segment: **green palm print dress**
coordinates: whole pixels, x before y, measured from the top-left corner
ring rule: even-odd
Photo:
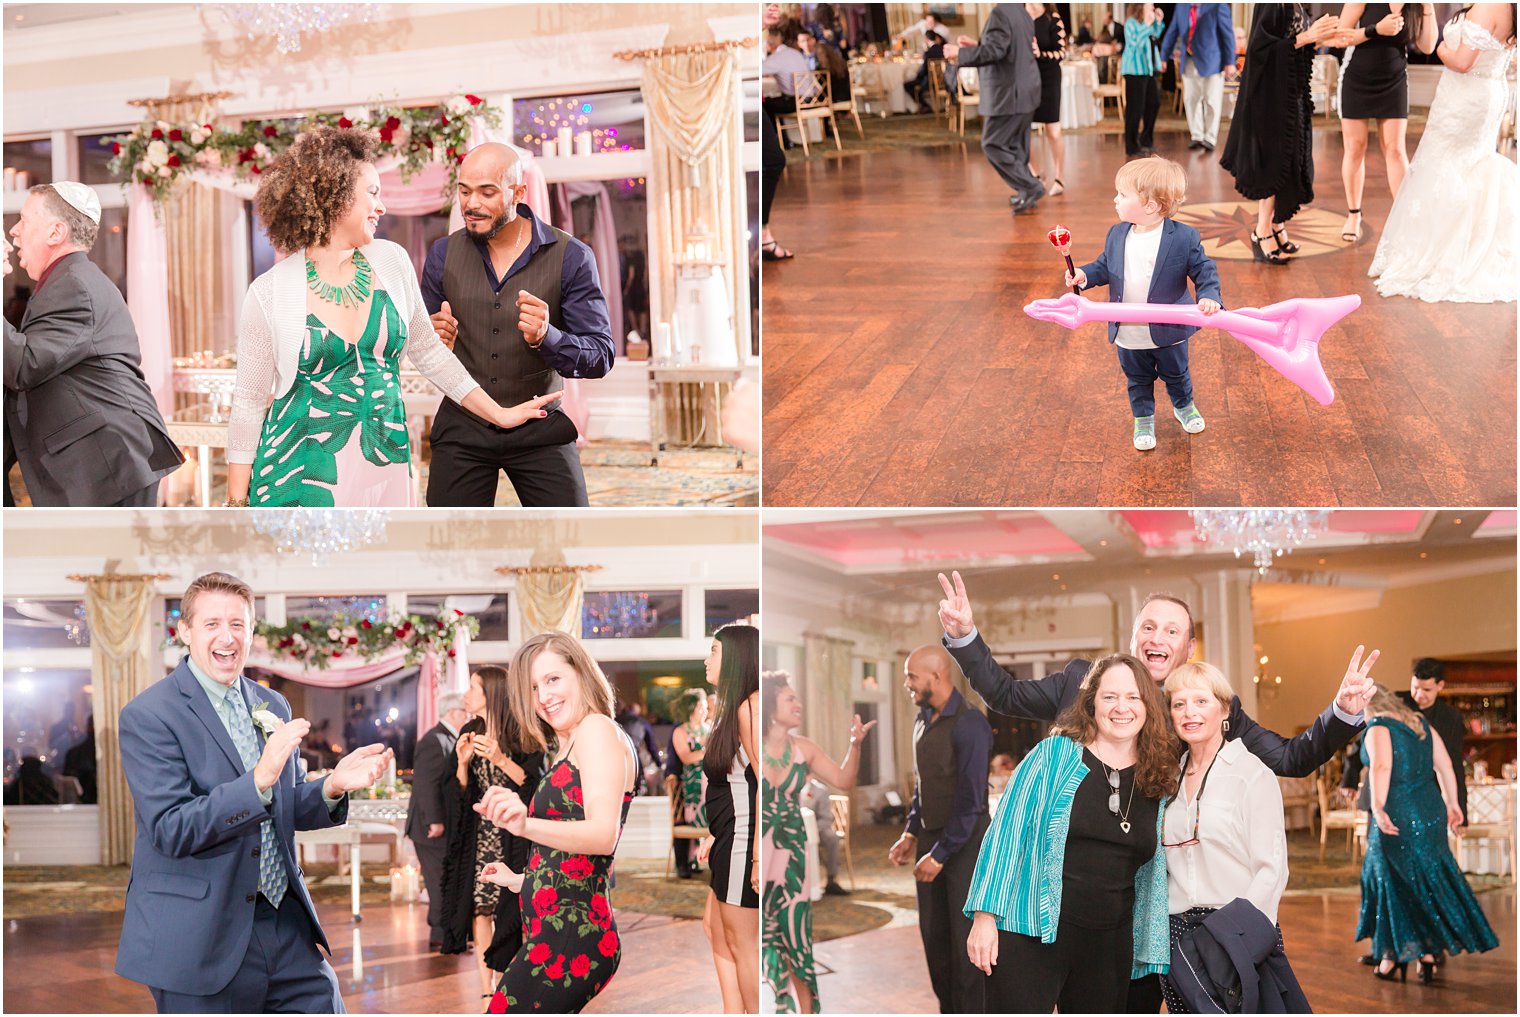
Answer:
[[[400,361],[407,339],[407,325],[387,292],[374,290],[363,336],[351,344],[327,327],[315,313],[308,313],[298,373],[288,392],[274,400],[265,417],[252,472],[249,505],[270,507],[409,506],[415,502],[405,409],[400,382]]]
[[[703,762],[684,763],[681,776],[684,819],[689,824],[706,827],[705,800],[706,780]],[[710,725],[704,724],[696,728],[685,727],[689,750],[694,753],[702,752],[711,730]]]
[[[793,760],[791,739],[781,760],[767,758],[762,792],[763,918],[762,973],[775,996],[777,1013],[798,1013],[799,1001],[793,990],[793,978],[807,987],[812,997],[812,1014],[821,1012],[814,969],[811,898],[807,875],[807,840],[800,797],[810,777],[807,763]],[[785,768],[780,785],[772,784],[769,770]]]

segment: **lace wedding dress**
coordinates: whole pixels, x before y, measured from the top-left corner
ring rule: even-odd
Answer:
[[[1411,296],[1429,302],[1480,302],[1515,301],[1520,290],[1520,257],[1516,250],[1515,229],[1520,216],[1520,167],[1495,150],[1509,87],[1506,71],[1513,52],[1482,27],[1461,17],[1448,23],[1444,33],[1448,46],[1464,44],[1480,51],[1475,64],[1464,74],[1447,68],[1442,73],[1424,132],[1387,222],[1369,272],[1381,296]]]

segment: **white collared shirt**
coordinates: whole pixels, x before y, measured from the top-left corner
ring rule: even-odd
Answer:
[[[1196,827],[1199,844],[1166,848],[1170,913],[1178,914],[1195,907],[1219,908],[1242,896],[1275,923],[1288,872],[1282,796],[1276,776],[1237,739],[1223,743],[1197,801],[1189,801],[1185,785],[1164,811],[1163,844],[1179,843],[1192,837]]]
[[[1126,235],[1123,259],[1123,292],[1114,299],[1134,303],[1144,303],[1148,300],[1165,225],[1163,220],[1147,232],[1138,232],[1133,226]],[[1115,341],[1118,346],[1129,349],[1155,349],[1158,345],[1151,339],[1149,323],[1119,324]]]

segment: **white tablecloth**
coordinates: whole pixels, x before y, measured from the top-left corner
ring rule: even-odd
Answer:
[[[852,88],[884,96],[885,108],[893,114],[907,113],[913,108],[904,87],[906,83],[915,79],[922,67],[922,60],[907,60],[902,62],[892,61],[873,61],[857,62],[850,64]]]
[[[1100,109],[1093,94],[1097,81],[1096,63],[1092,61],[1071,61],[1062,64],[1062,91],[1060,111],[1060,125],[1068,129],[1083,127],[1096,123],[1101,119]]]

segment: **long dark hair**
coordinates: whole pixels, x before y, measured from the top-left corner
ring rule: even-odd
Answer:
[[[510,755],[532,751],[522,736],[522,729],[512,714],[511,693],[508,668],[493,664],[482,664],[472,668],[472,673],[480,678],[485,700],[484,720],[488,734],[496,740],[502,751]]]
[[[761,714],[767,724],[774,722],[776,705],[782,691],[791,688],[791,674],[784,670],[771,670],[763,673],[761,677]]]
[[[1083,744],[1090,742],[1097,734],[1095,702],[1103,673],[1120,663],[1131,670],[1146,710],[1146,718],[1136,743],[1135,784],[1144,796],[1157,799],[1174,794],[1177,790],[1179,753],[1170,718],[1170,711],[1160,690],[1141,661],[1130,654],[1111,654],[1096,661],[1083,680],[1077,699],[1061,712],[1051,730]]]
[[[728,772],[741,745],[738,718],[744,703],[759,689],[759,632],[754,626],[736,623],[721,627],[713,636],[722,646],[722,655],[716,696],[719,701],[719,714],[709,738],[703,766],[710,775],[723,776]]]

